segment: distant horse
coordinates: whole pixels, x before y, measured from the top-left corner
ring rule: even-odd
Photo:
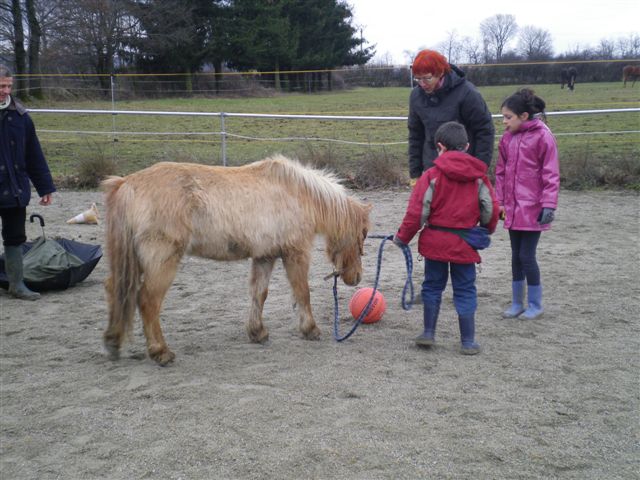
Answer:
[[[627,65],[623,69],[623,77],[624,87],[626,87],[627,81],[632,80],[632,87],[634,86],[637,79],[640,78],[640,66]]]
[[[561,70],[561,89],[563,89],[565,84],[566,84],[569,90],[573,91],[575,87],[575,83],[577,75],[577,71],[575,67],[569,67],[569,68]]]
[[[281,258],[299,310],[299,329],[306,339],[318,339],[320,332],[312,316],[308,279],[311,251],[316,234],[325,235],[327,255],[334,266],[334,273],[349,285],[358,285],[362,275],[361,255],[368,228],[371,207],[348,195],[333,174],[304,166],[280,155],[240,167],[226,167],[164,162],[124,177],[110,177],[103,182],[106,198],[106,248],[111,272],[105,284],[109,310],[109,322],[104,334],[104,344],[113,359],[118,358],[121,345],[132,327],[137,303],[142,319],[149,357],[164,366],[176,357],[166,344],[159,320],[163,300],[174,279],[181,258],[186,254],[224,261],[252,258],[250,286],[252,300],[246,330],[251,341],[263,344],[269,337],[262,321],[263,306],[267,297],[269,280],[277,258]]]

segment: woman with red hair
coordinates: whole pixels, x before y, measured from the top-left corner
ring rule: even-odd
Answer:
[[[412,184],[428,169],[433,166],[433,161],[438,156],[434,139],[435,133],[442,124],[451,121],[459,122],[464,126],[468,136],[470,145],[468,153],[490,166],[493,152],[495,130],[491,114],[484,100],[474,85],[465,79],[465,73],[455,65],[450,64],[441,53],[431,50],[421,50],[415,58],[412,67],[412,74],[417,85],[410,94],[408,123],[409,135],[409,171]]]

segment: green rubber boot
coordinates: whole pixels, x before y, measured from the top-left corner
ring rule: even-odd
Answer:
[[[21,246],[5,246],[5,267],[7,276],[9,283],[8,293],[12,296],[19,299],[34,301],[40,298],[40,294],[32,291],[24,284],[23,277],[23,271],[22,250]]]

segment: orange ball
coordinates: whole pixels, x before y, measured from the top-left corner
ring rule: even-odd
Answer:
[[[354,319],[358,319],[364,309],[371,298],[374,288],[361,288],[356,291],[349,302],[349,309]],[[386,300],[380,291],[376,290],[375,294],[368,312],[362,321],[364,323],[371,324],[380,320],[386,310]]]

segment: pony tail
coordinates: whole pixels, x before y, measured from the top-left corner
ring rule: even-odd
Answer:
[[[141,270],[135,254],[135,234],[130,214],[133,203],[134,191],[121,177],[110,177],[101,183],[106,195],[106,249],[110,266],[110,274],[105,286],[107,293],[109,308],[109,324],[104,333],[104,340],[106,348],[113,356],[117,356],[121,343],[130,333],[132,329],[141,277]]]

